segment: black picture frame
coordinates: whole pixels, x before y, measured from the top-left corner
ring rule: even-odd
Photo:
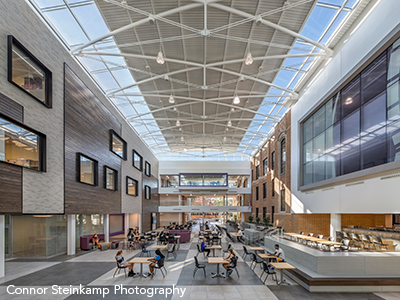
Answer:
[[[144,172],[147,177],[151,177],[151,164],[147,161],[145,161],[145,167]],[[149,168],[149,172],[147,172],[147,167]]]
[[[132,178],[133,177],[126,176],[126,194],[132,196],[137,197],[138,195],[138,181]],[[131,180],[135,183],[136,188],[135,190],[135,194],[133,195],[134,194],[129,194],[129,185],[128,181]]]
[[[16,166],[34,171],[42,172],[46,172],[47,170],[47,140],[46,135],[32,128],[5,115],[1,113],[0,114],[0,118],[8,121],[24,129],[33,133],[38,136],[39,158],[39,168],[38,170],[10,163],[4,161],[0,161],[1,163],[5,163],[7,164]]]
[[[80,152],[78,152],[76,161],[77,163],[77,172],[76,177],[78,182],[80,183],[89,185],[94,186],[98,186],[98,161]],[[83,157],[92,161],[93,161],[94,165],[93,169],[94,175],[94,183],[92,184],[81,181],[80,174],[81,176],[81,157]]]
[[[141,171],[143,171],[143,158],[138,152],[133,149],[132,152],[132,159],[133,159],[132,163],[135,168]],[[140,165],[139,167],[135,166],[135,156],[136,154],[139,158],[140,156]]]
[[[112,129],[110,129],[110,151],[112,152],[116,155],[124,160],[127,160],[127,144],[125,140],[118,134]],[[118,153],[114,152],[113,147],[113,140],[114,136],[120,140],[123,144],[123,154],[121,157]]]
[[[118,191],[118,171],[106,165],[103,167],[104,181],[104,187],[106,190],[113,191]],[[114,173],[114,189],[111,189],[107,188],[107,169],[109,169],[113,171]]]
[[[23,91],[42,104],[48,108],[52,108],[52,72],[43,64],[27,49],[12,35],[8,35],[7,38],[7,80],[14,85]],[[12,80],[13,69],[12,56],[12,51],[13,45],[26,55],[45,72],[45,97],[44,101],[43,101],[36,97],[20,86]]]

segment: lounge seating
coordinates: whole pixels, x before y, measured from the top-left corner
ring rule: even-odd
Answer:
[[[92,241],[93,235],[84,235],[80,237],[80,249],[83,250],[89,250],[93,248],[92,243]],[[105,240],[105,235],[103,234],[98,234],[99,240],[100,238],[99,242],[104,242]]]
[[[170,230],[169,233],[171,235],[177,235],[181,236],[179,242],[182,243],[189,242],[191,239],[191,231],[189,230]]]

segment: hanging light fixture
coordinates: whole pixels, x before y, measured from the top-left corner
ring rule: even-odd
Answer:
[[[182,135],[181,139],[182,143],[184,141],[184,137]]]
[[[187,152],[187,148],[183,148],[185,149],[182,151]]]
[[[240,99],[238,95],[235,95],[233,102],[235,104],[239,104],[240,103]]]
[[[165,60],[162,52],[160,51],[157,56],[156,61],[158,64],[164,64],[165,62]]]
[[[251,53],[249,51],[248,53],[245,60],[245,65],[251,65],[253,62],[254,61]]]
[[[232,126],[232,123],[230,119],[227,124],[227,126]]]
[[[173,104],[174,102],[175,104],[175,100],[172,94],[169,98],[169,103]]]
[[[224,142],[227,140],[226,135],[223,139]]]
[[[236,111],[235,110],[233,107],[229,110],[232,112]]]
[[[179,120],[176,121],[176,126],[180,126],[181,125]]]

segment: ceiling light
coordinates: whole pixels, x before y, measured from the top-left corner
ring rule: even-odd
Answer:
[[[185,149],[182,151],[187,152],[187,148],[183,148]]]
[[[181,125],[179,120],[176,121],[176,126],[180,126]]]
[[[184,137],[182,135],[181,139],[182,143],[184,141]]]
[[[353,99],[350,97],[346,99],[345,104],[345,105],[349,105],[353,103]]]
[[[169,103],[173,104],[174,102],[175,104],[175,100],[172,94],[169,98]]]
[[[251,53],[249,51],[248,53],[245,60],[245,65],[251,65],[253,62],[254,61]]]
[[[228,139],[225,137],[224,136],[223,141],[226,141]]]
[[[158,64],[164,64],[165,62],[165,60],[162,52],[160,51],[157,56],[156,61]]]
[[[175,107],[172,109],[175,111],[177,111],[177,108]]]
[[[227,124],[227,126],[232,126],[232,123],[230,119]]]
[[[150,25],[153,25],[155,22],[155,20],[153,16],[149,16],[148,21]]]
[[[239,104],[240,103],[240,99],[238,95],[235,95],[233,102],[235,104]]]
[[[233,112],[236,110],[232,107],[230,111]]]

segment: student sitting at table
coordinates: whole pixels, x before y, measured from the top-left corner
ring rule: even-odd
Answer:
[[[230,267],[235,267],[236,262],[237,258],[232,248],[231,247],[228,251],[229,255],[225,258],[223,259],[227,261],[227,262],[222,265],[227,271],[227,275],[230,276],[233,270],[231,269],[227,269]]]
[[[132,277],[136,274],[133,271],[133,269],[134,263],[126,262],[123,256],[122,257],[123,251],[121,250],[119,250],[116,255],[115,258],[116,259],[119,266],[120,267],[128,267],[129,269],[128,277]]]
[[[98,233],[95,233],[92,238],[92,241],[94,245],[94,248],[97,248],[98,247],[98,243],[100,240],[100,239],[97,234]]]
[[[268,252],[269,255],[277,256],[276,257],[277,262],[284,262],[285,260],[285,256],[283,251],[280,247],[279,244],[275,244],[275,251],[274,253],[270,253]]]
[[[207,257],[209,257],[209,256],[211,249],[207,249],[207,247],[206,243],[207,239],[205,238],[204,238],[201,244],[201,252],[205,252],[207,253]]]
[[[152,276],[154,276],[154,267],[159,267],[159,262],[162,260],[164,260],[165,256],[163,255],[159,249],[158,249],[155,251],[156,257],[152,259],[150,265],[149,263],[149,267],[151,275]]]

